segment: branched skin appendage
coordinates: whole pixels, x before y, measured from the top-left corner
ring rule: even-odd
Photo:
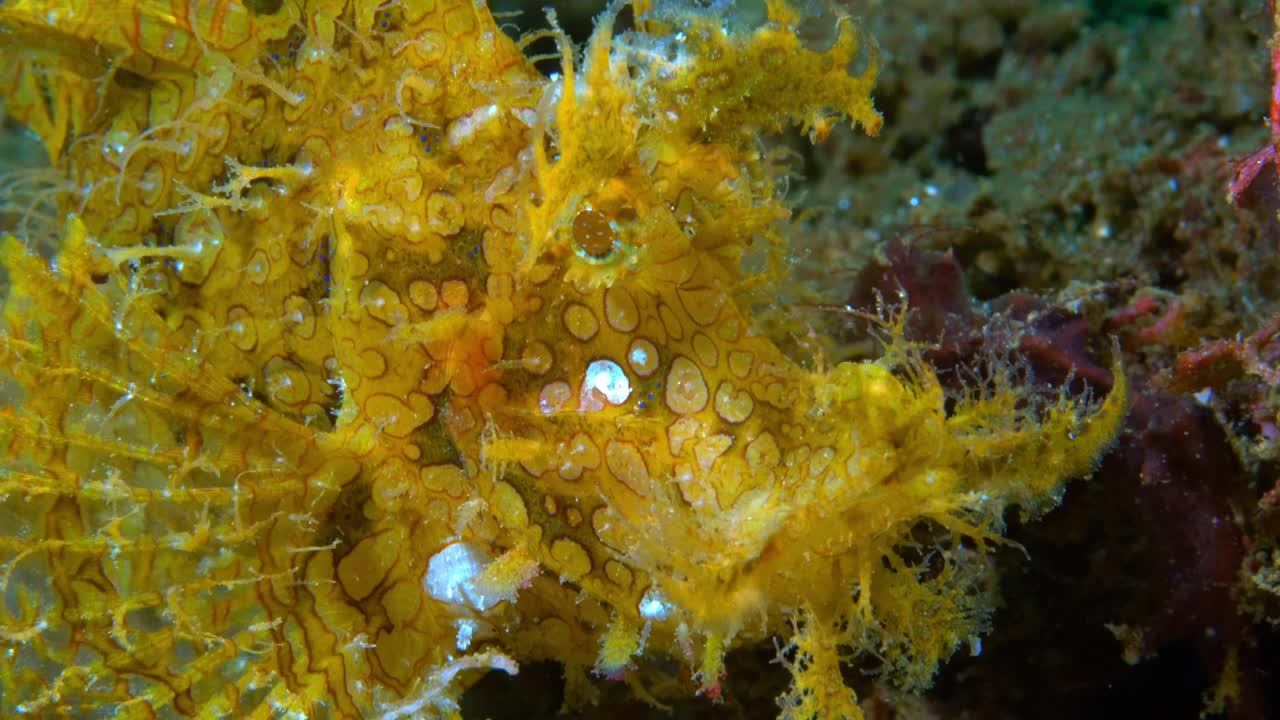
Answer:
[[[1003,379],[948,405],[936,379],[904,346],[881,361],[814,369],[787,355],[752,318],[760,284],[784,279],[743,270],[749,249],[781,267],[790,216],[758,134],[796,123],[818,138],[839,120],[879,129],[871,98],[876,56],[847,17],[826,51],[806,49],[797,34],[798,13],[776,0],[759,28],[731,28],[704,12],[668,6],[641,13],[638,32],[614,33],[612,7],[580,55],[561,37],[562,74],[544,78],[480,5],[468,2],[280,2],[98,5],[21,0],[0,5],[0,25],[24,42],[0,45],[0,88],[12,113],[42,135],[64,183],[56,201],[68,219],[52,266],[11,237],[0,250],[8,270],[0,418],[0,644],[0,705],[6,713],[229,716],[456,717],[458,694],[479,671],[547,657],[562,662],[580,695],[587,672],[627,680],[643,693],[645,658],[675,656],[703,693],[718,694],[727,649],[771,636],[793,639],[782,654],[796,681],[781,705],[787,717],[859,716],[838,667],[854,654],[876,653],[904,684],[925,685],[937,663],[985,630],[990,608],[981,560],[1007,506],[1047,509],[1066,478],[1086,472],[1124,415],[1123,386],[1091,410],[1066,401],[1038,406]],[[913,543],[931,562],[908,562]]]

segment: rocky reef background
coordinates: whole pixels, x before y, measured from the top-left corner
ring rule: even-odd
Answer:
[[[1127,429],[1091,480],[1072,483],[1059,508],[1035,524],[1010,516],[1010,544],[995,555],[999,602],[992,633],[966,657],[953,658],[924,696],[908,694],[863,673],[849,676],[873,718],[1192,717],[1204,711],[1232,719],[1280,715],[1280,372],[1280,181],[1266,168],[1234,205],[1225,196],[1237,162],[1267,142],[1269,8],[1265,0],[1182,1],[852,0],[837,10],[858,16],[878,44],[882,71],[875,98],[887,121],[878,139],[839,130],[818,146],[785,136],[771,141],[795,171],[790,191],[800,219],[793,237],[795,276],[802,281],[772,310],[828,330],[839,341],[820,348],[832,360],[876,352],[873,334],[859,317],[907,305],[908,328],[932,363],[960,385],[994,363],[1014,363],[1042,393],[1105,393],[1114,382],[1108,370],[1113,352],[1121,351],[1135,398]],[[771,718],[788,679],[771,645],[731,654],[722,698],[690,700],[667,710],[644,705],[623,683],[603,684],[598,705],[573,713],[583,717]],[[486,677],[467,694],[468,718],[555,717],[561,705],[560,669],[533,663],[515,677]],[[40,151],[19,127],[6,123],[0,138],[0,169],[38,165]],[[557,5],[560,24],[582,41],[600,4],[578,0]],[[546,26],[541,2],[506,0],[512,33]],[[9,207],[39,202],[28,187],[0,180]],[[812,22],[812,43],[829,42],[832,22]],[[21,212],[0,216],[0,227],[24,221]]]

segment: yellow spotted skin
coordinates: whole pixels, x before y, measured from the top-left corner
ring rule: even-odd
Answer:
[[[925,683],[934,665],[982,629],[989,608],[976,555],[995,535],[1003,507],[1047,508],[1064,480],[1086,471],[1123,416],[1122,388],[1091,413],[1067,401],[1035,409],[1008,383],[946,405],[936,378],[900,351],[879,362],[814,369],[785,354],[754,314],[783,260],[790,230],[775,160],[761,151],[760,134],[796,124],[819,138],[839,119],[879,129],[871,98],[876,56],[844,17],[828,50],[810,50],[797,36],[799,13],[777,0],[757,27],[734,27],[691,8],[637,6],[638,30],[616,34],[611,7],[580,54],[559,33],[561,73],[544,77],[481,4],[456,0],[250,2],[134,0],[115,4],[10,0],[0,6],[0,88],[10,113],[43,138],[58,178],[57,255],[50,264],[11,236],[0,249],[9,277],[0,347],[0,714],[101,717],[457,717],[457,697],[479,671],[547,657],[563,663],[578,696],[585,671],[644,679],[647,658],[678,657],[695,690],[716,694],[727,649],[772,635],[793,638],[795,683],[781,705],[785,717],[859,713],[838,666],[852,652],[875,652],[907,683]],[[925,573],[897,551],[924,522],[933,527],[942,569]]]

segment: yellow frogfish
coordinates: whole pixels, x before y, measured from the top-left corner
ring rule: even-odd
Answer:
[[[759,321],[776,298],[791,234],[782,163],[760,138],[795,125],[819,139],[838,121],[876,132],[874,47],[847,16],[830,19],[830,42],[807,42],[798,9],[772,0],[750,22],[721,7],[636,3],[625,31],[612,4],[580,50],[556,26],[513,40],[480,0],[6,0],[0,7],[0,91],[7,113],[42,138],[52,166],[41,176],[55,210],[37,224],[53,237],[8,236],[0,246],[6,277],[0,359],[0,714],[79,717],[344,718],[458,717],[461,692],[485,671],[548,659],[563,664],[572,700],[589,700],[594,683],[624,681],[655,703],[668,690],[717,695],[729,649],[776,638],[794,683],[778,702],[783,717],[862,717],[840,665],[873,656],[902,684],[924,686],[937,663],[984,632],[992,602],[984,561],[1007,507],[1043,510],[1112,438],[1125,408],[1122,388],[1090,407],[1067,398],[1036,404],[1007,381],[950,394],[908,348],[874,361],[828,363],[798,356],[788,336],[804,329]],[[537,41],[555,42],[554,57],[533,55]]]

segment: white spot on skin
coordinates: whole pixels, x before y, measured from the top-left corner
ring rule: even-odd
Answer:
[[[512,115],[528,127],[531,128],[535,127],[537,122],[537,115],[535,111],[531,109],[512,109]]]
[[[455,147],[467,141],[481,128],[499,115],[499,109],[497,105],[491,104],[459,118],[448,127],[447,134],[447,142],[450,147]]]
[[[497,603],[498,598],[486,598],[473,587],[472,580],[484,570],[492,560],[482,548],[474,544],[460,542],[447,546],[429,559],[427,572],[423,581],[424,591],[434,599],[449,604],[463,606],[483,612]]]
[[[655,587],[651,587],[640,600],[638,607],[639,614],[645,619],[660,622],[670,617],[673,607],[666,599],[663,593]]]
[[[613,405],[619,405],[625,402],[631,393],[630,383],[624,370],[615,362],[608,360],[596,360],[588,366],[580,395],[579,411],[584,412],[595,411],[603,409],[602,399]]]
[[[647,377],[657,370],[659,362],[658,350],[649,340],[637,339],[631,343],[627,358],[630,367],[641,377]]]
[[[473,620],[463,619],[456,623],[457,630],[456,643],[458,651],[465,651],[469,648],[477,626],[477,623]]]

